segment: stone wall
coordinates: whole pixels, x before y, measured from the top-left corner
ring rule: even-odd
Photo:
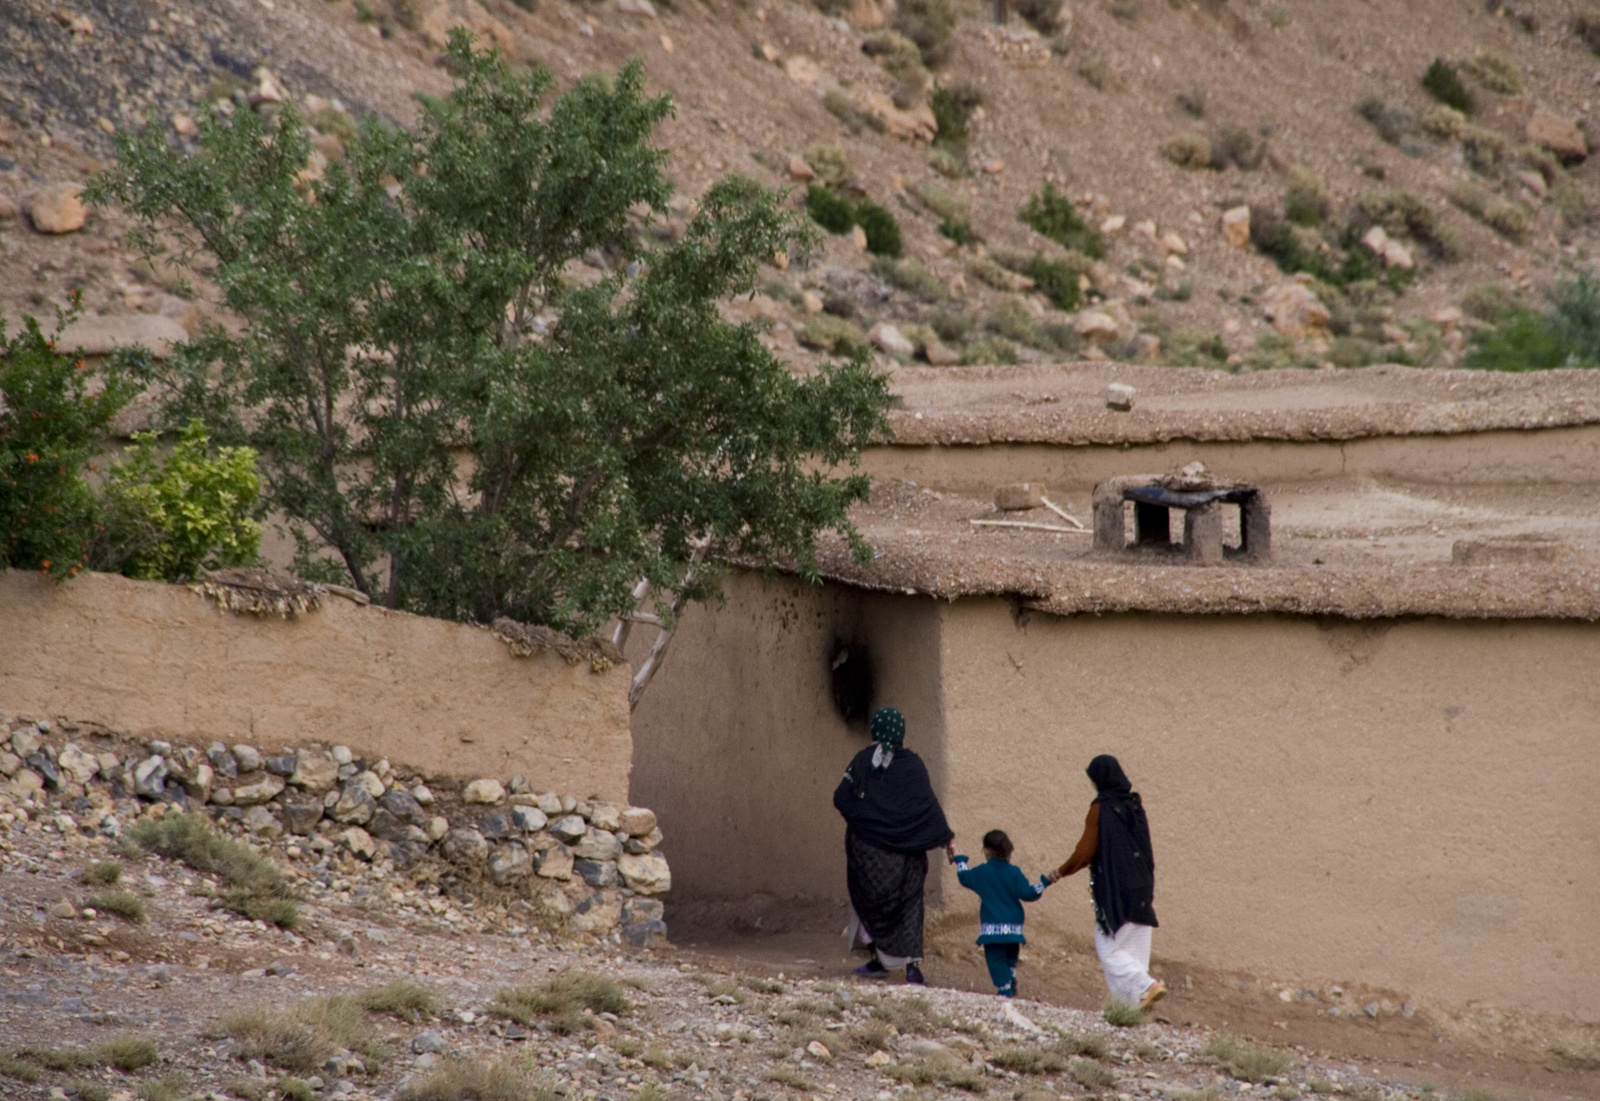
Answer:
[[[549,928],[622,939],[638,947],[665,941],[662,895],[671,890],[671,869],[658,847],[663,839],[653,811],[537,790],[525,776],[474,779],[464,783],[383,760],[363,759],[348,745],[311,744],[273,752],[248,743],[200,747],[161,740],[139,743],[90,724],[18,717],[0,724],[0,850],[8,830],[39,816],[63,830],[94,831],[115,837],[134,819],[190,810],[206,813],[222,827],[280,847],[279,858],[342,859],[390,866],[437,880],[441,874],[466,885],[483,884],[522,902],[532,919]]]
[[[0,710],[43,716],[69,716],[138,736],[196,742],[301,745],[320,740],[347,745],[360,756],[404,760],[416,768],[467,778],[527,774],[548,788],[619,804],[628,798],[631,751],[627,668],[569,661],[545,648],[520,658],[487,629],[364,606],[334,595],[319,607],[291,618],[235,614],[187,588],[90,573],[60,585],[33,574],[0,571]]]

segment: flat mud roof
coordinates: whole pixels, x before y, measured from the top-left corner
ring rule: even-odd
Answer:
[[[1382,366],[1322,371],[1277,370],[1238,375],[1201,368],[1152,367],[1113,363],[1084,363],[1047,366],[945,368],[899,367],[893,373],[893,388],[903,402],[890,416],[896,446],[1038,443],[1068,445],[1144,444],[1171,441],[1322,440],[1557,427],[1600,423],[1600,371],[1578,369],[1515,373]],[[1111,383],[1122,383],[1135,388],[1131,410],[1108,409],[1104,394]]]

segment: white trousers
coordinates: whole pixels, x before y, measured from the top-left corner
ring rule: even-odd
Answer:
[[[1145,992],[1156,981],[1148,974],[1152,934],[1152,926],[1129,922],[1122,925],[1113,936],[1108,936],[1096,926],[1095,944],[1112,1000],[1137,1006]]]

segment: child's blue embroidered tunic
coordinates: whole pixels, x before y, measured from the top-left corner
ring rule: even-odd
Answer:
[[[1009,861],[990,859],[976,868],[969,868],[967,856],[957,856],[956,861],[958,879],[962,886],[977,893],[980,898],[980,935],[976,943],[980,945],[1014,943],[1027,943],[1023,932],[1024,914],[1023,903],[1034,901],[1041,897],[1049,883],[1042,877],[1037,883],[1030,883],[1024,873]]]

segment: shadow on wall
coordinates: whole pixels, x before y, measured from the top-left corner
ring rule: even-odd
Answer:
[[[864,729],[872,709],[877,703],[874,694],[875,684],[873,660],[868,646],[863,642],[850,642],[836,640],[831,648],[830,671],[833,702],[840,717],[853,728],[860,727]]]

